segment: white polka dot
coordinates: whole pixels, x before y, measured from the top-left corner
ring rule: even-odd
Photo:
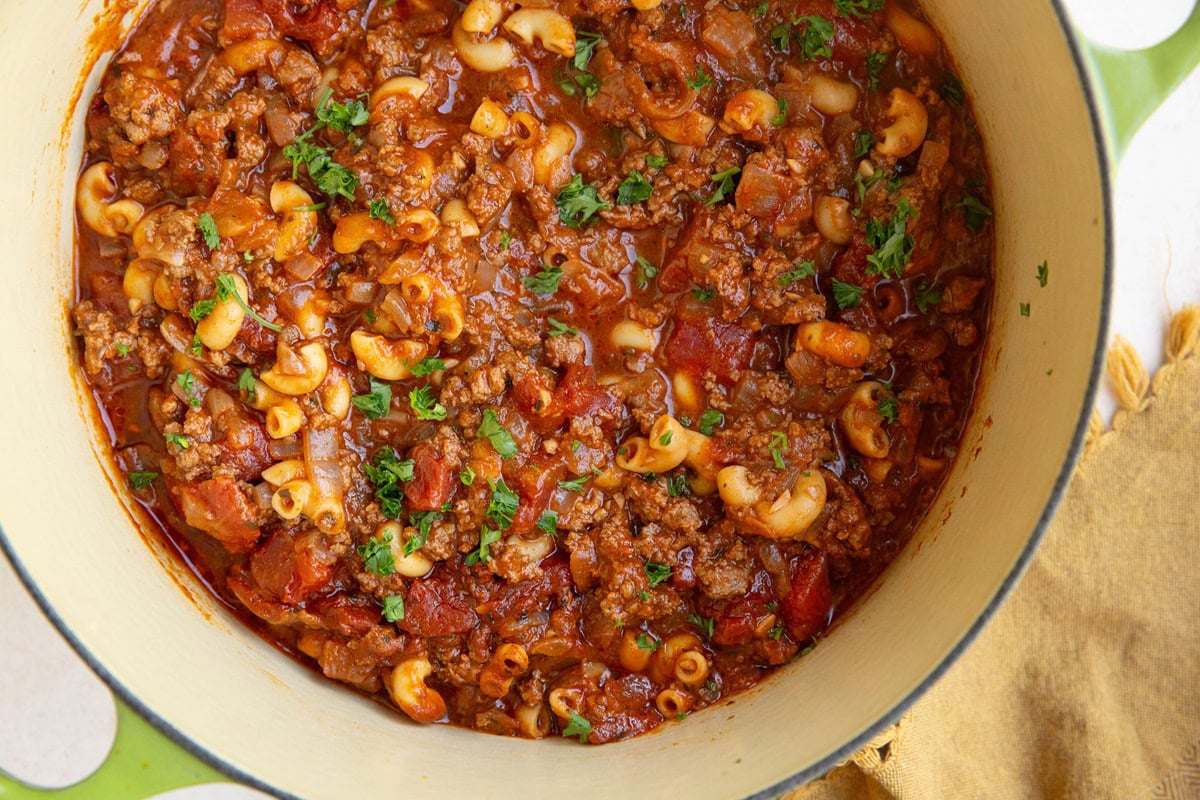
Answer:
[[[1072,19],[1084,34],[1095,43],[1123,50],[1134,50],[1146,48],[1166,39],[1185,22],[1195,4],[1195,0],[1155,0],[1151,2],[1131,3],[1126,0],[1064,0]]]
[[[103,764],[114,742],[116,730],[116,710],[111,693],[52,627],[25,590],[8,561],[0,553],[0,710],[0,769],[27,785],[52,789],[66,787],[84,780]]]

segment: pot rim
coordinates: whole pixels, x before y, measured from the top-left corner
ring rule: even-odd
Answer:
[[[786,792],[822,776],[839,765],[900,718],[918,700],[952,667],[985,627],[1022,577],[1040,544],[1071,479],[1083,447],[1103,368],[1111,313],[1114,264],[1112,183],[1113,161],[1101,112],[1103,104],[1098,84],[1088,70],[1081,39],[1072,28],[1062,0],[1049,0],[1065,39],[1087,107],[1101,187],[1104,225],[1104,261],[1099,325],[1087,387],[1068,452],[1046,504],[1021,553],[988,604],[957,643],[916,687],[854,738],[816,762],[794,774],[747,796],[744,800],[774,800]],[[181,749],[239,783],[285,800],[305,800],[300,796],[282,790],[237,767],[191,739],[180,728],[145,705],[134,691],[119,680],[92,654],[52,606],[18,556],[0,524],[0,549],[12,565],[19,579],[49,621],[90,668],[118,698]]]

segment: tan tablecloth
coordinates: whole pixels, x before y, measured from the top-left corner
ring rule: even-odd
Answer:
[[[1108,431],[1094,418],[1087,449],[1049,531],[1025,578],[966,654],[895,727],[827,776],[787,795],[785,800],[997,798],[1200,798],[1200,305],[1176,314],[1169,335],[1166,364],[1151,380],[1133,349],[1119,339],[1109,356],[1109,370],[1122,406]]]

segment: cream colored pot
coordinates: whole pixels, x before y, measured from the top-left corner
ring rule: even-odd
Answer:
[[[97,422],[78,375],[67,310],[72,298],[72,189],[81,154],[83,108],[75,98],[93,93],[98,72],[86,76],[103,1],[4,0],[0,7],[0,74],[6,75],[6,112],[0,119],[0,228],[5,257],[0,295],[0,454],[0,522],[9,555],[56,624],[120,694],[157,725],[237,777],[284,794],[315,798],[582,797],[764,797],[821,774],[898,716],[965,648],[1022,573],[1071,471],[1091,407],[1108,304],[1109,268],[1105,167],[1085,80],[1057,8],[1046,0],[993,3],[929,0],[924,3],[959,62],[990,153],[998,247],[992,328],[977,407],[949,482],[919,533],[870,594],[818,649],[748,695],[642,738],[597,748],[566,741],[531,742],[483,735],[444,726],[422,727],[295,664],[242,627],[185,574],[155,539],[138,536],[114,472],[96,441]],[[1050,285],[1039,288],[1035,267],[1049,262]]]

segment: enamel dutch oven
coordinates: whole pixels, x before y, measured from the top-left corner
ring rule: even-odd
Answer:
[[[443,726],[421,726],[296,664],[256,637],[215,602],[153,537],[137,534],[137,513],[98,442],[99,420],[77,368],[67,308],[72,299],[72,196],[81,153],[84,111],[108,54],[144,2],[6,0],[0,7],[0,74],[6,74],[7,113],[0,118],[0,235],[5,251],[0,309],[0,522],[4,549],[47,614],[113,690],[167,735],[237,779],[276,793],[310,798],[585,797],[772,797],[829,769],[898,717],[969,645],[1025,569],[1069,478],[1084,435],[1102,360],[1110,287],[1109,155],[1101,135],[1094,85],[1058,4],[1044,0],[997,3],[927,0],[923,4],[959,64],[990,154],[997,242],[993,318],[976,408],[948,482],[920,530],[878,583],[819,648],[752,692],[642,738],[597,748],[571,742],[506,739]],[[1118,107],[1110,147],[1122,146],[1154,93],[1183,73],[1181,60],[1166,74],[1133,60],[1144,72],[1121,72],[1120,87],[1135,102]],[[1054,280],[1039,290],[1035,266],[1050,263]]]

